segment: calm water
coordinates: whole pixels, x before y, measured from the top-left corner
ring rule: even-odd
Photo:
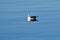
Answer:
[[[0,0],[0,40],[60,40],[60,0]],[[29,24],[27,21],[27,16],[28,14],[40,16],[38,18],[39,22]]]

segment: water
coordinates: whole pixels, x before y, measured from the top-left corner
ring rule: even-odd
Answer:
[[[0,0],[0,40],[60,40],[60,0]],[[38,17],[39,22],[38,20],[38,22],[29,24],[27,21],[27,16],[28,14],[33,15],[37,15]]]

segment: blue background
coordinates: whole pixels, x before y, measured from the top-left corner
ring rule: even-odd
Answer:
[[[0,0],[0,40],[60,40],[60,0]],[[31,23],[31,24],[27,22],[27,16],[28,14],[32,15],[36,15],[40,17],[38,17],[39,22],[33,23]]]

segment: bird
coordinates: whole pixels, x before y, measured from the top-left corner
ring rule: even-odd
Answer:
[[[36,22],[37,21],[37,17],[39,16],[34,16],[28,15],[27,20],[29,22]]]

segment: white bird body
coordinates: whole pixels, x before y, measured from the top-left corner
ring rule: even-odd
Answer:
[[[28,14],[28,20],[30,23],[31,20],[30,16]]]

